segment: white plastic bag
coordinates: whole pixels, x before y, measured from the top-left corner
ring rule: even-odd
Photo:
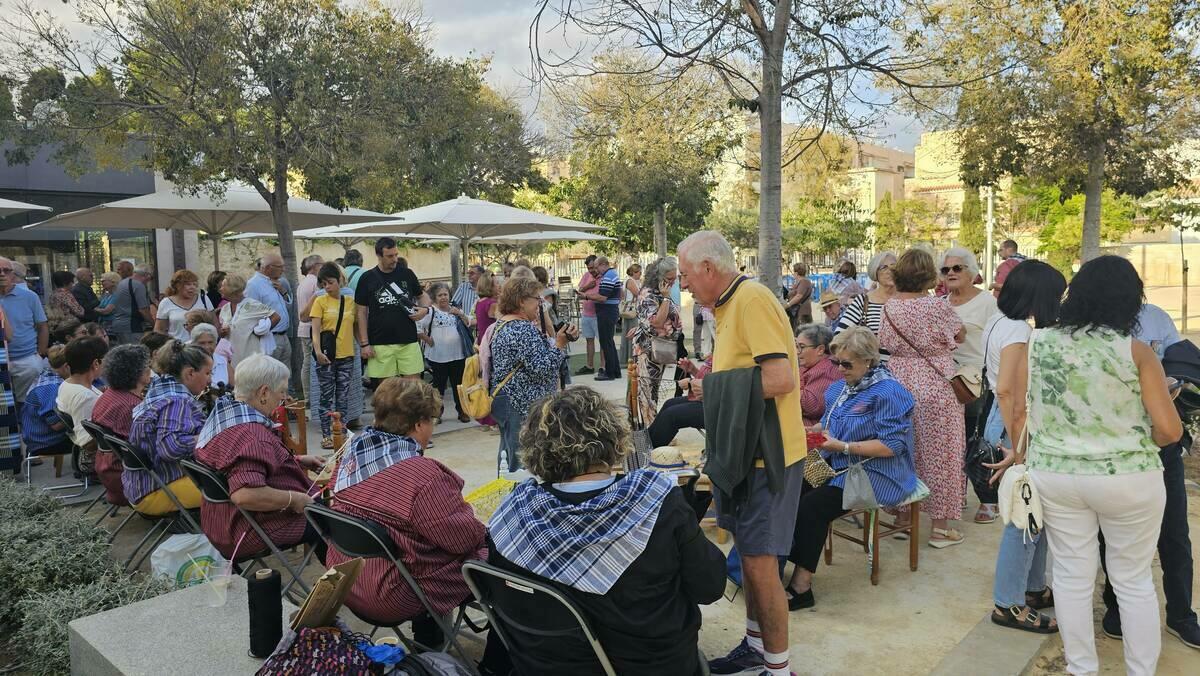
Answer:
[[[156,548],[151,557],[151,571],[153,575],[170,578],[180,588],[202,583],[210,576],[223,573],[227,562],[203,534],[176,534],[168,538]]]

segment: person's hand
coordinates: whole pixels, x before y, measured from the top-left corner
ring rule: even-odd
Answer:
[[[678,360],[677,364],[682,371],[690,375],[696,373],[698,368],[694,362],[690,359],[685,357]]]
[[[312,497],[303,492],[293,490],[290,511],[291,511],[297,514],[303,514],[305,507],[314,502]]]
[[[282,295],[286,294],[285,288],[280,280],[276,279],[271,281],[272,286],[274,287],[276,291]]]
[[[690,391],[696,400],[703,400],[703,380],[691,379]]]
[[[685,392],[689,392],[693,379],[689,378],[683,378],[677,381],[678,387]]]
[[[434,347],[434,339],[430,336],[421,335],[419,338],[426,346],[430,347]]]
[[[376,354],[372,346],[368,344],[368,345],[361,346],[361,351],[360,351],[362,358],[367,359],[371,359],[375,358]]]
[[[296,456],[297,461],[304,469],[318,472],[322,470],[326,463],[325,458],[305,455],[306,456]]]
[[[573,324],[568,323],[563,325],[555,335],[556,346],[560,349],[565,349],[570,342],[578,338],[579,334],[579,329]]]
[[[219,332],[220,337],[228,337],[230,334],[230,326],[227,324],[225,324],[220,327]]]
[[[660,293],[664,296],[664,300],[670,297],[670,292],[673,287],[673,282],[667,282],[665,279],[660,282],[659,289]]]
[[[317,363],[323,366],[328,365],[331,363],[329,358],[323,353],[315,352],[314,357]]]
[[[983,467],[994,470],[989,480],[989,485],[994,485],[1002,478],[1003,474],[1007,468],[1014,464],[1015,458],[1014,450],[1001,444],[999,449],[1003,452],[1003,457],[998,463],[982,463]]]

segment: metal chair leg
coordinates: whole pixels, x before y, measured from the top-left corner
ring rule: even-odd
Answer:
[[[112,532],[109,537],[109,542],[111,543],[117,535],[137,513],[131,509],[130,512]],[[116,512],[114,507],[114,517]]]
[[[104,520],[106,518],[114,514],[117,507],[113,505],[109,505],[107,508],[95,522],[93,527],[99,527]]]
[[[83,514],[87,514],[95,505],[104,500],[105,496],[104,491],[100,491],[102,492],[91,502],[87,504],[89,505],[84,509]]]
[[[130,570],[129,566],[133,559],[141,548],[158,530],[166,528],[166,523],[164,519],[163,521],[155,521],[150,528],[134,548],[123,564],[123,569]]]
[[[161,531],[159,535],[152,545],[145,550],[142,555],[132,569],[133,570],[138,570],[148,556],[150,556],[153,552],[169,534],[169,528],[165,527]]]

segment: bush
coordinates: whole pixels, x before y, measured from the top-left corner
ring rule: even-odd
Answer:
[[[94,582],[28,595],[19,602],[17,609],[22,622],[11,643],[25,670],[32,674],[62,674],[70,671],[68,624],[73,620],[154,597],[173,590],[172,581],[141,575],[132,577],[116,572],[108,572]]]
[[[0,523],[7,523],[15,519],[21,519],[43,515],[48,513],[64,511],[61,501],[37,488],[28,488],[21,482],[0,479]]]

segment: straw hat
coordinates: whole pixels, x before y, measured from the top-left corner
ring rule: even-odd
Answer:
[[[818,304],[822,309],[840,301],[839,297],[830,290],[823,291],[819,298]]]
[[[651,454],[649,467],[653,469],[662,470],[679,469],[687,466],[682,453],[677,447],[669,446],[662,446],[654,449]]]

